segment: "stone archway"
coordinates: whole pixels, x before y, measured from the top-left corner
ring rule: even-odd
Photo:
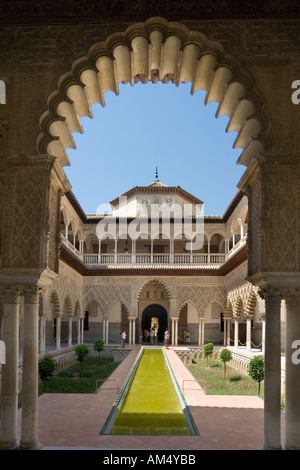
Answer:
[[[284,293],[288,307],[287,322],[289,345],[293,344],[298,328],[299,245],[298,210],[300,199],[298,187],[299,175],[299,142],[290,135],[290,122],[296,127],[295,115],[282,127],[283,120],[276,108],[280,99],[272,101],[278,91],[288,88],[289,84],[277,85],[283,74],[276,75],[274,64],[269,61],[269,70],[263,70],[260,80],[272,109],[277,148],[273,149],[270,124],[261,95],[249,73],[217,43],[210,41],[202,34],[180,23],[172,23],[160,18],[152,18],[143,23],[135,23],[125,30],[92,47],[86,56],[73,63],[72,70],[61,77],[56,91],[49,96],[47,110],[40,120],[41,133],[36,141],[36,132],[30,128],[38,109],[39,115],[45,99],[45,95],[39,95],[32,106],[33,80],[24,80],[11,66],[12,84],[7,94],[7,102],[12,104],[10,115],[9,146],[3,150],[11,158],[5,158],[5,185],[1,202],[4,208],[0,221],[3,226],[1,280],[4,316],[11,314],[3,330],[11,349],[17,352],[17,313],[20,295],[24,296],[28,320],[24,334],[33,340],[25,348],[23,399],[24,410],[22,448],[38,448],[36,429],[37,415],[37,395],[33,392],[37,379],[37,357],[31,344],[37,344],[37,307],[40,288],[54,281],[58,268],[60,196],[69,187],[61,167],[68,164],[65,149],[74,146],[72,135],[74,131],[82,132],[80,116],[90,115],[90,104],[94,102],[104,103],[104,94],[107,89],[118,93],[118,83],[129,81],[133,84],[138,80],[171,80],[177,84],[191,80],[193,93],[202,87],[207,93],[206,103],[214,99],[219,102],[218,115],[227,114],[230,118],[227,130],[235,130],[239,133],[234,146],[244,148],[238,163],[248,167],[238,187],[248,195],[249,206],[248,258],[249,262],[249,280],[260,288],[266,304],[267,319],[266,350],[266,425],[265,446],[271,448],[280,447],[280,346],[277,340],[280,334],[279,313],[280,298]],[[3,381],[9,389],[6,409],[2,410],[2,428],[8,441],[4,443],[7,449],[16,445],[16,431],[11,424],[16,422],[16,383],[12,384],[4,370]],[[287,420],[287,447],[299,448],[299,407],[294,397],[289,395],[292,420]],[[292,389],[299,384],[298,371],[290,363],[286,383]],[[12,354],[6,369],[16,374],[18,354]],[[31,79],[40,67],[41,59],[33,50],[33,68]],[[28,51],[34,41],[28,41],[28,37],[22,40]],[[288,106],[284,104],[283,117],[288,115]],[[9,47],[5,55],[15,58]],[[240,49],[246,56],[248,52],[245,46]],[[65,70],[64,63],[54,70]],[[21,125],[20,115],[28,125]],[[284,38],[289,43],[290,31]],[[21,237],[27,231],[31,236]],[[41,44],[36,47],[40,54]],[[274,93],[269,91],[274,84]],[[18,98],[23,106],[19,107]]]
[[[75,61],[71,71],[60,78],[57,89],[48,97],[48,109],[40,119],[41,133],[37,140],[37,147],[40,154],[56,155],[62,166],[70,165],[66,152],[66,148],[76,148],[72,135],[75,132],[83,132],[80,118],[84,116],[92,117],[91,105],[95,103],[105,105],[105,92],[110,91],[119,94],[119,83],[144,83],[171,82],[177,84],[191,82],[191,94],[200,89],[207,91],[205,103],[213,101],[219,102],[217,117],[225,114],[230,118],[226,131],[236,131],[237,135],[233,148],[243,148],[238,163],[247,166],[257,154],[266,151],[270,145],[268,120],[265,114],[263,102],[256,89],[254,79],[244,70],[235,58],[225,53],[221,44],[208,40],[201,32],[191,30],[179,22],[169,22],[163,18],[151,18],[145,22],[131,25],[125,31],[111,35],[106,40],[91,47],[86,56]]]

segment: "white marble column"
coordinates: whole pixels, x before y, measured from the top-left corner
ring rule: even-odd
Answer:
[[[135,340],[136,330],[135,332],[136,326],[136,318],[133,319],[132,328],[133,326],[132,331],[132,344],[135,344]]]
[[[129,336],[128,340],[129,344],[132,344],[132,318],[129,317]]]
[[[262,343],[262,352],[264,355],[265,351],[265,314],[263,314],[265,313],[261,314],[262,326],[262,335],[261,339]]]
[[[57,316],[56,319],[56,348],[58,351],[61,347],[61,316]]]
[[[81,340],[81,344],[85,343],[84,342],[84,317],[80,317],[80,322],[81,324],[80,331],[81,337],[80,335]]]
[[[105,323],[105,344],[108,345],[109,341],[108,332],[109,334],[109,322],[106,318]]]
[[[280,328],[280,313],[281,295],[279,291],[271,288],[266,288],[258,293],[265,299],[266,328],[265,335],[265,366],[264,389],[264,438],[263,449],[281,449],[281,351]]]
[[[198,334],[198,344],[199,346],[203,346],[204,344],[204,336],[205,322],[205,318],[203,317],[199,317],[198,319],[199,323]]]
[[[44,354],[45,352],[46,334],[46,313],[45,315],[41,315],[39,318],[40,326],[40,340],[39,344],[40,344],[39,348],[40,354]]]
[[[3,303],[2,336],[6,349],[6,363],[2,365],[1,390],[1,418],[0,449],[11,450],[18,447],[17,426],[18,400],[18,375],[19,343],[18,331],[19,323],[19,293],[17,288],[14,287],[1,289]]]
[[[80,317],[77,317],[77,344],[80,344],[81,342],[81,321]]]
[[[72,344],[72,317],[69,317],[68,324],[68,345],[71,346]]]
[[[174,320],[171,316],[170,318],[171,322],[171,345],[174,345],[175,333],[175,329]]]
[[[224,316],[224,346],[230,346],[230,321],[231,321],[230,317],[228,317]]]
[[[251,352],[251,324],[252,316],[246,316],[246,350],[247,352]]]
[[[288,450],[300,450],[300,401],[299,397],[300,393],[300,291],[294,290],[285,298],[286,302],[286,357],[285,380],[285,439],[284,448]]]
[[[24,334],[23,357],[23,363],[22,402],[22,415],[21,434],[20,449],[29,449],[27,450],[39,449],[41,446],[38,440],[37,434],[38,394],[38,305],[40,292],[38,287],[32,286],[23,290],[24,302]]]
[[[177,346],[178,346],[178,318],[175,318],[174,321],[174,345]]]
[[[234,321],[234,347],[237,348],[238,348],[239,340],[239,323],[238,318],[235,318]]]
[[[102,338],[105,344],[106,336],[105,328],[106,326],[106,322],[104,318],[103,317],[102,324]]]

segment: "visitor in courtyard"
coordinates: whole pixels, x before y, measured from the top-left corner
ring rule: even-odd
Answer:
[[[154,332],[153,328],[151,328],[150,333],[150,343],[153,344],[154,340]]]
[[[121,335],[122,347],[124,348],[125,346],[126,334],[125,330],[123,330]]]
[[[158,330],[156,327],[154,331],[155,344],[157,344],[158,340]]]
[[[167,328],[164,333],[164,342],[165,348],[168,348],[169,344],[170,336]]]
[[[149,330],[145,330],[144,336],[144,340],[147,344],[148,343],[150,338],[149,334]]]
[[[190,333],[188,329],[186,332],[186,336],[185,340],[186,338],[186,343],[190,343],[191,342]]]

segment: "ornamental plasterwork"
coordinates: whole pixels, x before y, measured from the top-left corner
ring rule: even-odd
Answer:
[[[130,312],[130,287],[123,287],[118,285],[114,286],[110,285],[90,285],[92,286],[85,285],[83,288],[83,308],[86,308],[90,302],[95,301],[100,308],[103,316],[105,317],[110,307],[115,301],[119,301],[124,304],[128,312]]]
[[[62,275],[60,275],[58,280],[54,282],[54,283],[51,289],[51,293],[55,291],[58,294],[61,312],[61,314],[63,313],[64,305],[66,299],[69,298],[72,306],[71,308],[74,316],[75,312],[75,305],[78,300],[81,304],[81,300],[82,284],[76,278]]]
[[[193,285],[178,285],[178,295],[177,302],[180,307],[185,301],[190,301],[197,306],[197,309],[202,317],[207,306],[213,301],[215,301],[221,305],[222,305],[225,310],[226,302],[226,292],[224,287],[219,285],[209,285],[203,286]]]

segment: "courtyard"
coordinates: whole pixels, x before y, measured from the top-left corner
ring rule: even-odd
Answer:
[[[75,450],[79,449],[118,450],[182,450],[187,451],[210,450],[258,450],[262,447],[263,439],[264,403],[262,399],[256,396],[226,396],[206,395],[177,355],[174,348],[170,347],[166,353],[177,381],[181,389],[199,432],[199,436],[129,436],[99,435],[101,430],[113,405],[118,393],[117,383],[121,388],[140,350],[141,345],[130,345],[131,352],[121,363],[106,382],[96,394],[44,394],[39,397],[38,430],[39,440],[45,450]],[[282,432],[284,423],[282,418]]]

